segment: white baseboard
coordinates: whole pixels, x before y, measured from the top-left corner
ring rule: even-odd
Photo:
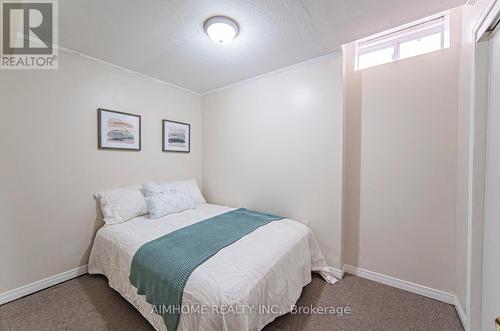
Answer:
[[[44,289],[87,273],[88,266],[85,265],[44,279],[9,291],[0,294],[0,305],[4,304],[22,297]]]
[[[82,275],[88,273],[88,267],[89,266],[85,265],[44,279],[9,291],[0,294],[0,305],[7,303],[36,292],[42,290],[60,283]],[[344,270],[337,269],[331,267],[335,277],[339,280],[343,278],[344,274]]]
[[[344,267],[344,271],[351,274],[377,282],[400,289],[404,290],[453,305],[455,304],[455,295],[442,291],[421,285],[413,283],[393,277],[359,268],[346,265]]]
[[[465,330],[468,330],[468,327],[466,322],[467,320],[465,312],[460,302],[456,296],[454,305],[458,315],[460,319]]]
[[[343,270],[345,272],[393,287],[417,294],[455,306],[458,315],[465,330],[467,330],[466,323],[466,315],[456,295],[432,288],[396,278],[349,265],[344,265]]]
[[[464,328],[466,329],[466,315],[461,304],[455,295],[442,291],[406,281],[382,274],[355,267],[345,264],[342,270],[331,268],[335,272],[334,276],[339,279],[342,279],[345,273],[348,273],[377,282],[400,289],[427,297],[453,305],[454,305]],[[89,266],[85,265],[47,278],[0,294],[0,305],[4,304],[22,297],[77,277],[87,273],[88,267]]]

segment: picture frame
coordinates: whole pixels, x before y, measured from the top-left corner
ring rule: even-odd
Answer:
[[[169,120],[162,120],[162,151],[165,152],[190,153],[190,124],[186,123]]]
[[[101,108],[97,109],[98,121],[98,149],[105,150],[139,151],[141,150],[141,116],[139,115],[127,113]]]

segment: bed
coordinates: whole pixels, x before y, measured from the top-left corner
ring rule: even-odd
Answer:
[[[185,285],[182,297],[182,309],[176,330],[259,330],[279,316],[290,312],[300,295],[303,287],[311,281],[311,271],[319,272],[327,282],[332,284],[336,282],[333,271],[326,263],[310,229],[302,223],[287,219],[266,224],[216,253],[193,271]],[[128,280],[134,255],[142,245],[171,232],[224,213],[231,212],[233,208],[204,203],[196,205],[197,208],[169,215],[153,221],[147,216],[141,216],[120,224],[105,226],[98,230],[90,256],[89,273],[107,276],[110,285],[135,307],[151,324],[157,330],[167,330],[163,319],[138,291]]]

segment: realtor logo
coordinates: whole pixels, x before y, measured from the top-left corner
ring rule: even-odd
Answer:
[[[58,65],[57,47],[54,47],[54,43],[57,43],[57,2],[53,1],[32,1],[28,2],[7,0],[0,1],[1,12],[0,16],[1,22],[1,41],[0,64],[0,69],[57,69]]]

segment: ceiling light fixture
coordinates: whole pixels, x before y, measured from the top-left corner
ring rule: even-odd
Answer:
[[[225,45],[229,43],[237,36],[239,32],[239,28],[237,23],[233,19],[223,16],[217,16],[209,18],[205,23],[204,26],[205,31],[211,40],[221,45]]]

